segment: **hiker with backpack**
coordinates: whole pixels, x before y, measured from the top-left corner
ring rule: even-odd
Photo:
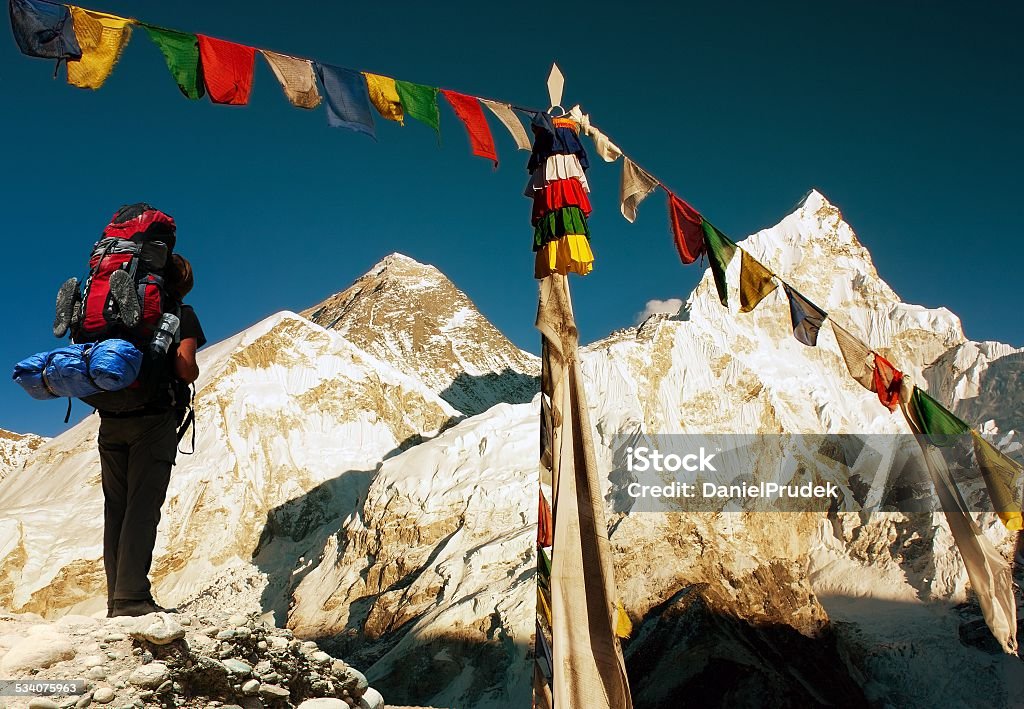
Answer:
[[[168,386],[155,386],[153,398],[136,410],[110,412],[99,409],[101,420],[98,438],[104,497],[104,561],[108,592],[108,616],[136,616],[161,610],[152,597],[148,578],[161,510],[178,449],[178,428],[182,425],[188,399],[188,388],[199,376],[196,352],[206,341],[200,323],[191,306],[180,303],[192,288],[192,269],[187,260],[175,253],[165,283],[169,296],[177,300],[179,315],[179,342],[167,352],[163,369],[151,376],[167,380]]]
[[[69,397],[77,397],[96,408],[101,418],[98,437],[104,499],[104,564],[107,582],[107,616],[136,616],[163,610],[152,597],[149,575],[161,511],[181,437],[190,424],[194,435],[191,388],[199,373],[195,352],[207,342],[194,309],[182,302],[194,285],[191,264],[174,250],[177,228],[172,217],[142,202],[120,208],[94,246],[89,260],[89,275],[81,289],[77,278],[68,279],[58,293],[53,333],[60,338],[70,331],[73,344],[48,353],[39,353],[17,364],[13,376],[35,399]]]

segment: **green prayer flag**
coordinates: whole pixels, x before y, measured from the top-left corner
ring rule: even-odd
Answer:
[[[923,432],[927,435],[929,442],[937,446],[948,446],[954,444],[957,437],[966,435],[970,433],[970,427],[963,421],[950,412],[921,389],[915,386],[910,403],[910,407]]]
[[[190,99],[199,99],[205,94],[200,64],[198,41],[196,35],[142,24],[151,39],[158,47],[164,56],[169,70],[183,94]]]
[[[704,232],[706,249],[709,257],[709,262],[722,306],[728,306],[728,295],[726,277],[726,269],[737,248],[736,244],[718,230],[704,218],[701,225]]]
[[[439,89],[396,79],[395,84],[404,112],[408,115],[432,127],[439,136],[439,126],[440,120],[438,102]]]

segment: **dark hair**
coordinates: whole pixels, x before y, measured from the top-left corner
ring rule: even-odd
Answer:
[[[194,280],[192,268],[190,262],[184,257],[179,254],[173,254],[166,270],[166,284],[169,291],[181,300],[191,291],[194,285]]]

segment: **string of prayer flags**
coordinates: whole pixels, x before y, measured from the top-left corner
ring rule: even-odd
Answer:
[[[362,73],[348,69],[316,63],[315,69],[326,95],[326,109],[329,126],[340,127],[367,134],[376,140],[375,128],[371,111],[366,78]]]
[[[133,20],[105,13],[85,9],[75,6],[69,6],[75,36],[81,51],[81,58],[68,60],[68,83],[79,88],[99,89],[110,75],[123,50],[130,40]]]
[[[402,104],[396,86],[396,81],[392,78],[380,75],[363,72],[367,83],[370,101],[383,118],[394,121],[404,125],[404,114]]]
[[[197,35],[162,28],[142,23],[143,28],[162,53],[169,71],[183,95],[193,100],[201,98],[205,92],[202,79]]]
[[[198,38],[205,85],[211,99],[215,103],[231,105],[244,105],[248,103],[252,88],[255,57],[255,48],[199,34]]]
[[[702,220],[701,226],[704,233],[705,249],[709,257],[709,264],[713,275],[720,301],[723,306],[728,306],[728,290],[726,278],[726,269],[734,254],[737,247],[735,243],[729,239],[706,220]]]
[[[808,300],[797,291],[787,284],[783,283],[784,289],[789,300],[791,317],[794,335],[798,341],[808,346],[816,346],[817,337],[821,326],[827,317],[827,313]]]
[[[744,313],[751,312],[759,303],[765,297],[776,290],[777,286],[772,273],[758,261],[751,256],[748,252],[740,248],[741,254],[740,287],[740,312]]]
[[[437,97],[439,89],[433,87],[400,80],[395,80],[395,86],[405,114],[433,128],[439,137],[439,128],[440,118]]]
[[[674,242],[683,264],[692,264],[705,253],[704,233],[701,227],[703,220],[702,216],[688,204],[666,189],[668,196],[669,213]]]
[[[637,216],[637,207],[660,183],[652,176],[626,157],[624,161],[620,184],[620,209],[624,217],[630,222],[634,222]]]
[[[458,118],[463,122],[470,140],[472,154],[493,161],[495,168],[498,162],[494,141],[479,101],[474,97],[449,90],[440,90],[452,107]]]
[[[1020,499],[1016,492],[1020,487],[1019,483],[1024,469],[1020,464],[1009,458],[982,437],[977,431],[971,430],[972,442],[976,460],[984,480],[995,511],[1008,530],[1017,531],[1024,529],[1024,518]]]
[[[530,151],[532,149],[529,137],[522,124],[509,105],[485,99],[480,99],[480,102],[490,110],[502,123],[506,127],[516,144],[518,149]]]
[[[318,90],[313,68],[310,61],[266,50],[259,50],[279,82],[289,102],[296,107],[306,109],[313,109],[321,103],[322,98]]]
[[[68,7],[34,0],[10,0],[9,11],[13,34],[21,52],[27,56],[59,60],[80,59],[83,54],[77,39]]]

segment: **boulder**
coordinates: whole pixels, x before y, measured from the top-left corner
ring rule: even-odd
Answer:
[[[358,705],[358,709],[385,709],[384,700],[381,694],[372,687],[368,687],[360,699]]]
[[[162,662],[153,662],[137,667],[130,675],[128,680],[131,684],[141,688],[154,689],[158,687],[170,677],[170,672],[166,664]]]
[[[51,631],[46,633],[36,633],[25,636],[6,653],[0,661],[0,674],[7,677],[27,676],[30,670],[47,668],[59,662],[74,658],[76,653],[72,643],[63,635]]]
[[[140,623],[131,633],[133,638],[146,640],[157,645],[165,645],[180,639],[185,636],[185,630],[181,625],[164,613],[154,614],[144,617],[153,619],[147,624]]]

